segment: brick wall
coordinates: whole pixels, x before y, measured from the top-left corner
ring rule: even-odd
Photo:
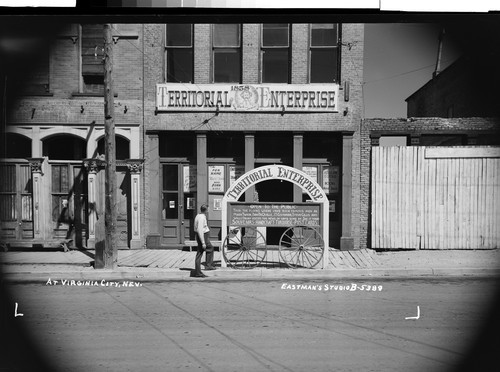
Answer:
[[[342,24],[341,69],[339,104],[339,112],[335,113],[267,113],[246,113],[222,112],[216,117],[213,112],[176,112],[155,114],[155,85],[164,81],[163,73],[164,67],[163,45],[159,45],[158,41],[164,30],[164,24],[149,24],[144,26],[145,70],[145,131],[196,130],[207,130],[222,131],[226,130],[249,131],[295,131],[354,132],[352,160],[353,164],[352,171],[352,235],[356,248],[360,243],[360,163],[359,128],[363,110],[362,82],[363,72],[364,24]],[[256,84],[260,82],[261,63],[260,58],[260,24],[244,24],[242,27],[243,83]],[[206,84],[212,82],[211,24],[196,24],[194,28],[194,69],[195,84]],[[309,24],[292,24],[292,49],[291,54],[292,84],[306,84],[309,80]],[[157,204],[156,189],[148,183],[144,196],[146,234],[156,228],[150,228],[150,213],[157,210]],[[149,153],[146,141],[145,164],[156,164],[154,158],[157,154]],[[157,170],[145,167],[144,176],[148,181],[157,176]],[[344,82],[348,82],[349,93],[348,98],[344,89]],[[209,126],[201,123],[210,118]]]
[[[258,84],[260,81],[260,71],[261,67],[260,54],[260,24],[243,24],[243,38],[242,42],[243,64],[243,69],[242,84]]]
[[[82,84],[80,51],[81,39],[78,24],[69,24],[62,28],[50,44],[49,62],[49,95],[28,95],[17,97],[9,97],[7,120],[7,132],[20,132],[31,137],[34,142],[38,142],[41,135],[48,133],[55,135],[77,135],[86,138],[97,138],[96,133],[102,133],[104,122],[104,96],[94,96],[82,94]],[[143,25],[138,24],[113,24],[112,35],[117,37],[117,42],[113,44],[114,62],[113,74],[115,94],[115,124],[120,133],[131,133],[132,127],[143,126]],[[142,141],[130,143],[142,155]],[[144,220],[140,228],[144,229]],[[161,39],[158,45],[162,45]]]
[[[500,135],[500,119],[488,118],[411,118],[407,119],[366,119],[362,121],[361,126],[359,142],[361,147],[360,156],[360,175],[359,180],[360,202],[359,228],[360,236],[360,248],[370,247],[370,196],[371,136],[388,135],[407,135],[444,134],[448,133],[469,135],[474,137],[483,133],[490,134],[492,137]]]
[[[498,116],[500,112],[498,108],[498,101],[500,97],[497,87],[500,82],[500,73],[497,66],[499,61],[498,54],[492,53],[491,54],[460,59],[436,76],[417,91],[407,98],[407,117],[451,117]]]

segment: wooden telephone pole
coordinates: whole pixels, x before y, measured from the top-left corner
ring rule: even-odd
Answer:
[[[104,100],[105,122],[105,160],[106,164],[105,173],[105,244],[103,258],[103,268],[110,269],[116,269],[117,261],[116,227],[117,223],[116,200],[116,164],[115,141],[114,104],[114,87],[112,75],[113,71],[113,43],[111,29],[111,24],[104,24],[104,37],[105,41],[104,54]]]

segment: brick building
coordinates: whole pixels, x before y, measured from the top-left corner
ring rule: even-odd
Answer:
[[[221,222],[220,200],[233,181],[245,172],[266,164],[283,164],[303,170],[320,184],[330,200],[329,226],[330,246],[338,248],[358,247],[360,242],[359,133],[363,102],[362,94],[364,31],[363,24],[119,24],[113,25],[115,100],[115,120],[117,140],[118,216],[120,248],[139,248],[178,247],[195,238],[191,221],[202,203],[209,203],[213,239],[219,238]],[[6,148],[1,167],[3,183],[0,198],[2,214],[1,238],[5,241],[23,240],[46,241],[55,238],[71,238],[76,247],[93,247],[103,238],[104,172],[100,157],[104,151],[103,79],[102,60],[102,25],[72,24],[64,27],[36,56],[42,62],[17,84],[13,73],[4,80],[8,102],[2,133]],[[296,185],[267,180],[257,185],[241,199],[247,201],[304,202],[308,197]],[[266,228],[267,243],[278,243],[280,228]]]
[[[485,37],[479,36],[475,38],[471,35],[469,42],[464,48],[463,56],[442,71],[436,70],[430,80],[406,99],[408,117],[436,117],[453,118],[476,117],[500,117],[500,111],[497,103],[500,97],[497,87],[500,82],[500,71],[498,67],[500,60],[500,53],[498,31],[498,25],[491,25],[482,29],[476,35],[489,35]]]
[[[185,241],[194,239],[192,221],[200,204],[208,203],[211,210],[209,218],[214,240],[220,239],[221,213],[219,203],[232,182],[242,174],[259,166],[274,164],[288,165],[305,171],[322,185],[330,200],[330,247],[353,246],[358,235],[359,204],[358,181],[358,130],[362,112],[363,24],[216,24],[173,25],[145,24],[145,95],[144,99],[145,145],[145,232],[147,247],[182,245]],[[299,187],[277,181],[266,181],[259,184],[240,200],[255,201],[301,202],[307,199]],[[277,244],[283,228],[266,228],[267,244]]]
[[[75,247],[94,247],[104,224],[104,174],[100,157],[104,154],[103,25],[73,24],[55,28],[45,34],[44,29],[52,26],[41,23],[23,27],[22,35],[27,41],[33,41],[33,45],[22,45],[23,38],[13,41],[35,52],[13,57],[11,66],[2,66],[2,90],[5,94],[3,107],[7,108],[2,116],[2,150],[0,203],[1,239],[8,242],[25,240],[40,243],[63,238],[71,239]],[[140,202],[138,195],[131,191],[131,178],[138,179],[137,159],[142,158],[141,143],[143,114],[142,55],[143,25],[113,25],[114,51],[115,111],[118,196],[118,214],[119,248],[142,247],[139,212],[133,215],[131,205]]]

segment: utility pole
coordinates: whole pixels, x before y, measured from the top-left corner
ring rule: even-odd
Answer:
[[[443,41],[445,33],[445,29],[446,28],[442,27],[439,34],[438,43],[438,50],[436,63],[435,70],[433,73],[432,77],[435,78],[441,71],[442,50],[443,48]]]
[[[103,258],[103,268],[108,269],[115,269],[117,264],[116,223],[117,225],[116,198],[116,165],[115,142],[114,103],[114,87],[112,75],[113,71],[113,43],[111,29],[111,24],[104,24],[104,37],[105,41],[104,54],[104,103],[105,125],[105,160],[106,164],[105,173],[105,244]]]

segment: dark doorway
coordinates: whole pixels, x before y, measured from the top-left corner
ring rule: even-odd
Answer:
[[[256,185],[256,189],[258,196],[258,202],[293,202],[293,183],[280,180],[270,180],[261,182]],[[283,233],[288,227],[266,227],[266,241],[267,245],[279,245],[279,241]]]

